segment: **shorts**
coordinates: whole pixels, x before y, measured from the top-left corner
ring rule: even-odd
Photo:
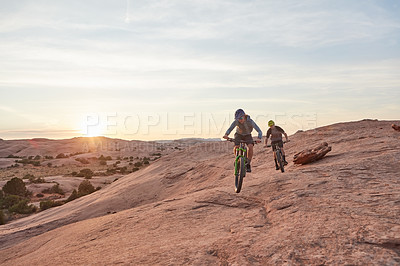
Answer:
[[[239,146],[241,140],[245,141],[247,145],[252,144],[254,143],[253,138],[251,134],[246,135],[242,135],[237,133],[235,133],[234,138],[235,142],[235,146]]]
[[[281,140],[277,140],[279,141],[273,141],[271,142],[272,150],[275,151],[276,151],[277,148],[275,147],[280,146],[278,147],[283,148],[283,141]]]

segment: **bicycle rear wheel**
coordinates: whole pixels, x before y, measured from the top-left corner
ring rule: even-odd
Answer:
[[[244,177],[246,173],[245,164],[245,158],[243,157],[242,156],[238,162],[237,173],[235,176],[235,192],[238,193],[241,191],[243,181],[243,177]]]
[[[280,169],[283,174],[284,171],[284,165],[282,155],[280,150],[279,149],[276,151],[276,155]]]

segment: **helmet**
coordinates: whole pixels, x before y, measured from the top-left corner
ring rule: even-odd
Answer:
[[[245,115],[245,113],[242,109],[238,109],[235,113],[235,119],[238,120],[239,120],[239,118]]]
[[[276,124],[275,123],[273,120],[272,121],[271,119],[268,123],[269,128],[270,127]]]

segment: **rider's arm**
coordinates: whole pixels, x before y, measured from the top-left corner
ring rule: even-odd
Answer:
[[[261,141],[262,137],[262,132],[261,130],[256,123],[252,120],[252,125],[254,129],[258,132],[258,137]]]
[[[281,127],[277,126],[276,125],[276,129],[280,132],[285,136],[287,143],[289,141],[288,138],[287,134],[286,133]]]
[[[286,143],[287,142],[289,141],[288,137],[286,133],[283,133],[286,139]]]
[[[271,129],[268,129],[265,141],[265,145],[267,145],[269,137],[270,137],[271,133]]]
[[[233,122],[226,132],[224,138],[226,136],[227,137],[236,126],[237,125],[236,122],[237,124],[236,120],[234,121]]]

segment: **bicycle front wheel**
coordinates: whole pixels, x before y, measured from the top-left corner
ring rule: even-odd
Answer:
[[[239,162],[238,163],[238,174],[235,175],[235,192],[238,193],[240,192],[242,187],[243,179],[246,173],[245,158],[243,157],[241,157]]]
[[[282,173],[284,172],[284,165],[281,151],[278,149],[276,152],[276,154],[279,166]]]

